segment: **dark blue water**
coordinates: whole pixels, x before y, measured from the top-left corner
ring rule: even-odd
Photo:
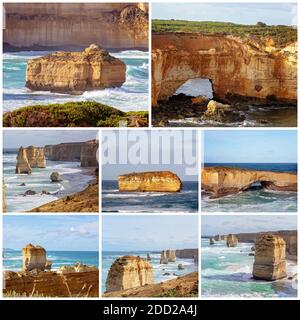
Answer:
[[[183,182],[183,186],[181,191],[176,193],[154,192],[119,192],[117,181],[102,181],[102,211],[107,212],[185,212],[198,212],[198,182]]]
[[[297,212],[297,192],[292,192],[274,191],[257,188],[253,188],[244,192],[216,199],[210,199],[208,194],[202,192],[201,209],[204,212]],[[205,163],[203,167],[214,166],[221,166],[266,171],[282,172],[297,173],[297,163]]]

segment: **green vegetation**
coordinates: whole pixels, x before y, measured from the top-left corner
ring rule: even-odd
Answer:
[[[83,102],[71,102],[63,104],[35,105],[21,108],[4,114],[3,117],[3,126],[6,127],[117,127],[121,126],[136,127],[143,127],[148,126],[148,112],[144,111],[136,111],[124,112],[112,107],[93,101],[87,101]]]
[[[271,37],[279,47],[297,40],[297,29],[290,26],[280,25],[269,26],[262,22],[259,22],[255,25],[246,25],[230,23],[220,22],[198,21],[172,20],[152,20],[152,32],[201,32],[211,34],[220,34],[237,36],[243,38],[254,37],[259,39]]]
[[[198,297],[198,290],[194,290],[188,294],[181,294],[178,289],[174,288],[165,292],[160,295],[156,296],[157,297],[168,297],[166,298],[175,297]]]

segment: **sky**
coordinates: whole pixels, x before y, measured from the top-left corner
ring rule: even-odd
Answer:
[[[279,230],[297,230],[297,216],[293,215],[271,215],[265,216],[261,215],[253,216],[235,215],[233,216],[202,216],[201,220],[202,226],[202,236],[211,236],[219,234],[255,232],[280,231]]]
[[[197,138],[197,133],[193,130],[157,130],[152,132],[144,130],[123,130],[115,131],[102,131],[102,161],[103,167],[102,172],[103,176],[103,180],[116,180],[119,175],[133,172],[169,170],[177,174],[182,181],[198,181],[198,173]]]
[[[174,249],[198,248],[198,216],[184,216],[103,216],[102,231],[103,236],[102,249],[104,251],[142,251]]]
[[[20,250],[29,243],[43,246],[46,250],[63,251],[98,251],[99,245],[99,235],[98,216],[69,216],[65,215],[57,216],[28,216],[5,216],[3,219],[3,247],[18,250]]]
[[[276,25],[280,24],[285,25],[296,25],[296,18],[297,16],[296,3],[285,3],[200,3],[152,3],[152,19],[174,19],[196,21],[209,21],[230,22],[244,24],[255,24],[259,21],[265,22],[269,25]]]
[[[37,147],[41,147],[50,144],[57,144],[65,142],[80,142],[95,139],[98,132],[97,130],[33,130],[3,130],[3,144],[4,148],[18,148],[21,146],[26,147],[30,145],[33,145]]]
[[[297,163],[297,134],[295,130],[221,130],[214,130],[210,131],[206,130],[204,134],[203,149],[204,147],[204,162],[207,163]]]

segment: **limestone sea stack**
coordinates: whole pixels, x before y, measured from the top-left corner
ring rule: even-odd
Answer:
[[[43,147],[38,147],[30,146],[26,148],[20,147],[18,153],[17,159],[16,172],[17,174],[24,173],[29,174],[32,172],[32,168],[45,168],[46,166],[46,161],[44,149]]]
[[[96,45],[92,44],[82,52],[55,52],[42,57],[28,60],[26,71],[26,87],[32,90],[38,90],[74,94],[82,94],[84,91],[102,89],[112,87],[120,87],[126,80],[126,65],[120,60],[110,55],[109,52],[100,48]]]
[[[229,234],[227,237],[227,247],[236,247],[238,243],[238,238],[233,234]]]
[[[297,174],[281,172],[263,171],[236,168],[222,167],[204,167],[201,172],[202,190],[204,190],[212,193],[212,198],[215,198],[238,193],[246,190],[255,182],[260,182],[263,188],[276,191],[297,191]]]
[[[47,262],[46,255],[46,251],[43,247],[39,246],[35,246],[31,244],[27,244],[22,250],[23,261],[22,262],[22,271],[30,271],[34,269],[44,271]]]
[[[152,265],[147,261],[137,256],[124,256],[115,260],[110,269],[107,277],[106,284],[106,292],[119,291],[143,286],[147,284],[152,284],[153,280],[153,272]]]
[[[166,257],[167,255],[168,262],[176,262],[176,254],[174,250],[167,250],[166,253]]]
[[[182,185],[182,183],[179,177],[175,174],[169,171],[155,171],[151,172],[144,172],[125,174],[118,177],[118,184],[120,192],[180,192]]]
[[[253,268],[253,277],[256,279],[268,280],[272,281],[286,277],[286,259],[285,261],[286,253],[286,244],[283,238],[277,235],[269,233],[262,236],[256,241],[255,246],[255,254]]]
[[[167,255],[165,250],[161,252],[160,263],[161,264],[168,264],[168,260]]]
[[[32,170],[27,157],[26,149],[22,147],[20,147],[18,153],[17,158],[16,173],[19,174],[31,174],[32,172]]]

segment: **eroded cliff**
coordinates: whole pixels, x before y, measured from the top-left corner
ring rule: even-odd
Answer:
[[[237,193],[246,190],[255,182],[260,182],[263,188],[270,190],[281,191],[297,191],[297,174],[280,172],[264,171],[253,170],[223,167],[206,167],[202,169],[201,175],[202,189],[213,194],[210,196],[215,198]]]
[[[177,175],[169,171],[154,171],[152,172],[145,172],[133,173],[122,175],[118,177],[118,181],[119,191],[130,192],[179,192],[182,186],[182,182]]]
[[[148,5],[144,3],[32,3],[5,3],[5,9],[6,27],[4,30],[4,43],[16,47],[25,47],[34,48],[38,46],[52,47],[81,46],[86,46],[92,43],[95,43],[106,48],[148,48]]]
[[[152,104],[156,107],[158,100],[167,100],[183,84],[190,79],[198,78],[209,79],[212,83],[214,98],[224,102],[228,102],[236,98],[258,101],[265,103],[278,101],[296,103],[297,95],[297,42],[289,43],[283,48],[279,47],[271,40],[258,42],[251,39],[246,40],[228,35],[197,33],[172,32],[154,33],[152,37]]]

